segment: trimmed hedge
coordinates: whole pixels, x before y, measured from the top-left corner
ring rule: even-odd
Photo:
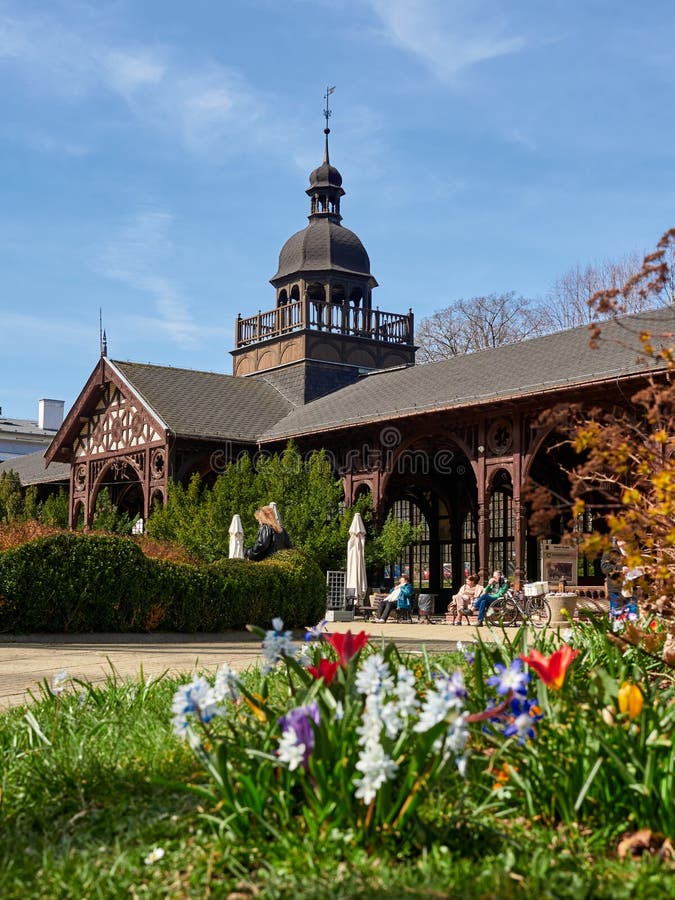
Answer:
[[[187,632],[239,629],[250,623],[268,628],[273,616],[280,616],[288,628],[301,627],[319,620],[325,612],[325,579],[317,564],[300,551],[283,551],[262,562],[229,559],[198,566],[147,558],[131,538],[62,533],[33,541],[0,554],[0,631],[15,633],[38,632],[138,631],[155,630]]]

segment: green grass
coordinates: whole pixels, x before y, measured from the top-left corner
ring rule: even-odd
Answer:
[[[428,816],[437,818],[445,843],[431,841],[423,852],[402,858],[395,842],[374,854],[350,845],[349,835],[326,831],[319,840],[311,840],[302,828],[262,841],[228,845],[196,796],[180,786],[200,781],[198,766],[188,747],[172,735],[169,710],[177,681],[165,678],[152,681],[127,682],[111,679],[102,687],[73,684],[58,699],[44,692],[31,706],[12,710],[0,715],[0,897],[7,898],[223,897],[263,896],[271,898],[446,897],[489,898],[640,898],[658,900],[672,896],[672,869],[654,857],[623,861],[596,835],[483,816],[482,821],[455,822],[443,830],[444,811],[452,807],[452,796],[436,795]],[[157,846],[166,851],[162,859],[148,866],[143,860]]]

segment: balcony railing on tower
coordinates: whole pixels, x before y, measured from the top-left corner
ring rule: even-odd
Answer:
[[[387,343],[412,345],[414,341],[414,318],[412,310],[405,314],[401,314],[307,299],[292,302],[247,318],[237,317],[236,349],[298,331],[309,330],[363,338]]]

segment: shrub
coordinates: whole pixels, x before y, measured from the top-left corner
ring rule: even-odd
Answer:
[[[179,563],[190,564],[196,564],[200,561],[188,552],[184,547],[174,542],[154,539],[145,535],[134,535],[133,539],[146,557]]]
[[[301,626],[319,619],[325,610],[325,587],[322,573],[313,561],[299,551],[284,551],[261,563],[230,559],[199,566],[147,558],[133,539],[116,536],[98,536],[63,533],[41,538],[0,554],[0,630],[14,632],[142,631],[157,628],[176,631],[215,631],[242,627],[247,623],[265,625],[278,610],[291,626]]]
[[[23,521],[15,520],[10,523],[0,525],[0,552],[21,546],[39,537],[44,537],[55,534],[60,533],[61,529],[52,525],[44,524],[34,520]]]
[[[0,625],[6,630],[79,632],[92,630],[113,631],[124,629],[138,630],[144,626],[143,606],[149,593],[147,562],[134,542],[112,537],[94,537],[63,533],[33,541],[0,555],[0,595],[4,599],[0,613]]]

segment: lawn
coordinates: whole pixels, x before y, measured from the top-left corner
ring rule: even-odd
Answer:
[[[609,898],[671,898],[673,811],[673,678],[648,655],[614,646],[599,632],[578,632],[571,640],[578,652],[560,686],[532,676],[526,689],[538,694],[519,733],[505,734],[515,721],[512,709],[487,719],[493,692],[506,704],[515,702],[510,684],[527,669],[512,662],[524,645],[517,636],[505,647],[482,643],[450,657],[401,659],[394,648],[357,648],[353,655],[322,640],[309,651],[318,678],[292,660],[282,658],[268,675],[252,670],[241,679],[226,711],[209,719],[206,702],[180,713],[173,697],[195,698],[196,686],[167,678],[93,686],[70,681],[46,686],[32,704],[1,715],[0,896],[7,898],[214,897],[345,898],[362,897]],[[376,656],[392,671],[391,692],[410,682],[411,719],[391,738],[398,770],[369,794],[355,761],[364,759],[364,704],[357,675]],[[294,765],[280,743],[279,711],[318,709],[310,757]],[[456,670],[462,671],[467,697],[425,732],[421,722]],[[449,721],[457,737],[459,715],[467,715],[462,749],[439,750]],[[625,839],[641,829],[651,832],[650,847],[626,849]],[[550,659],[559,639],[540,644],[543,657]],[[624,684],[633,685],[641,694],[627,694]],[[183,717],[188,740],[178,734]],[[367,796],[355,799],[356,783]]]

